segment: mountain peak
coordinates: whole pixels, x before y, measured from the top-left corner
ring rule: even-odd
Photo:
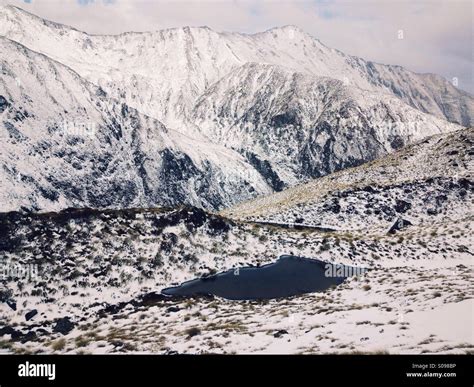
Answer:
[[[302,33],[306,33],[305,31],[296,25],[290,24],[286,24],[288,25],[278,26],[277,26],[269,30],[274,30],[291,31],[295,31]]]
[[[278,34],[280,38],[281,33],[282,34],[287,34],[290,39],[291,39],[298,35],[299,36],[305,36],[313,38],[315,38],[301,28],[295,25],[284,25],[282,26],[276,26],[266,30],[262,32],[258,32],[254,35],[265,34],[271,34],[269,33]]]
[[[153,31],[125,31],[121,33],[112,35],[117,35],[137,34],[144,33],[144,34],[164,32],[165,31],[182,31],[186,32],[195,31],[207,31],[216,33],[235,34],[235,32],[217,31],[207,25],[196,26],[189,25],[183,26],[164,28]],[[39,20],[45,25],[58,26],[78,31],[76,28],[43,18],[15,5],[8,4],[6,5],[0,5],[0,13],[3,11],[9,11],[27,17]],[[289,34],[290,38],[294,34],[312,36],[298,26],[297,25],[286,25],[273,27],[266,30],[253,33],[250,33],[251,36],[265,34],[273,32],[274,33],[282,33]],[[93,34],[81,31],[89,35],[103,35],[107,36],[111,34]]]
[[[296,25],[281,25],[258,33],[218,32],[207,26],[188,26],[164,29],[152,32],[132,32],[110,35],[98,35],[85,33],[68,26],[46,20],[15,6],[7,6],[0,9],[0,34],[66,65],[93,83],[97,83],[100,78],[106,78],[112,83],[124,81],[114,69],[123,68],[125,63],[138,78],[145,77],[154,79],[159,94],[163,92],[162,101],[166,101],[168,91],[177,98],[176,102],[189,104],[209,86],[236,68],[248,62],[283,65],[293,71],[320,77],[329,77],[342,81],[347,85],[369,91],[376,91],[394,95],[415,108],[464,125],[470,125],[474,109],[471,95],[459,93],[446,81],[434,77],[420,76],[401,67],[378,64],[348,55],[326,46],[312,35]],[[174,122],[174,116],[166,106],[162,106],[153,93],[148,103],[138,102],[135,106],[147,114],[161,120]],[[92,67],[105,68],[101,58],[107,58],[105,70],[91,72]],[[449,95],[438,97],[439,89],[447,89]],[[157,111],[166,111],[166,115],[157,115]],[[185,84],[189,85],[185,91],[180,88]],[[181,92],[185,93],[185,99],[179,96]],[[110,56],[110,50],[118,54]],[[180,116],[183,109],[177,108]]]
[[[20,14],[24,14],[24,15],[33,17],[38,19],[42,19],[41,17],[29,12],[26,10],[22,8],[11,4],[6,4],[8,5],[0,5],[0,11],[2,10],[6,10],[12,12],[16,12]]]
[[[9,4],[0,7],[0,21],[1,19],[0,27],[4,27],[2,24],[7,24],[8,20],[12,23],[11,17],[16,17],[13,23],[17,25],[21,25],[23,27],[29,23],[33,23],[38,22],[45,26],[64,30],[64,29],[81,32],[75,28],[70,26],[46,19],[40,16],[34,14],[20,7]],[[2,35],[4,34],[1,28],[0,28],[0,32]],[[4,18],[2,21],[2,17]]]

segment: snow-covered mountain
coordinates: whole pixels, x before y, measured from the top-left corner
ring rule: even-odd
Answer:
[[[15,7],[0,7],[1,87],[0,91],[1,135],[1,209],[57,209],[73,206],[118,207],[189,204],[211,209],[218,209],[348,167],[372,160],[423,137],[458,129],[457,123],[470,125],[473,115],[473,97],[437,76],[416,74],[397,66],[380,65],[347,55],[325,46],[316,39],[293,26],[277,28],[258,34],[219,33],[207,28],[180,28],[147,33],[127,33],[114,36],[89,35],[66,26],[44,20]]]
[[[318,40],[294,26],[286,26],[251,35],[235,33],[218,33],[206,27],[171,29],[147,33],[126,33],[114,36],[100,36],[90,35],[66,26],[44,20],[15,7],[6,6],[0,10],[0,34],[63,63],[94,83],[103,82],[107,87],[123,94],[129,104],[146,114],[161,120],[166,124],[181,123],[184,114],[193,108],[195,100],[211,85],[236,68],[250,62],[278,65],[282,65],[296,72],[338,79],[356,87],[370,91],[379,91],[397,96],[405,102],[418,109],[466,126],[471,124],[474,110],[472,96],[454,87],[441,77],[431,74],[416,74],[401,67],[378,64],[348,55],[324,45]]]
[[[268,174],[275,190],[279,190],[281,179],[286,186],[375,159],[423,137],[456,129],[445,121],[423,113],[411,107],[396,97],[378,92],[368,93],[361,89],[347,86],[341,81],[326,77],[318,77],[292,71],[280,66],[248,63],[231,72],[209,88],[198,101],[193,111],[192,119],[213,141],[238,150],[250,160],[255,153],[262,159],[269,161],[274,170],[273,175]]]
[[[0,173],[1,181],[0,200],[3,211],[25,208],[51,210],[69,207],[118,207],[168,205],[179,203],[198,205],[207,208],[218,208],[223,203],[232,203],[270,191],[265,181],[240,155],[222,146],[210,143],[195,137],[191,138],[166,128],[157,120],[144,115],[120,101],[109,98],[101,88],[89,83],[65,66],[0,36],[0,52],[9,54],[2,57],[0,112],[3,124],[0,129],[1,145],[0,162],[2,166]],[[246,175],[253,185],[243,180]]]

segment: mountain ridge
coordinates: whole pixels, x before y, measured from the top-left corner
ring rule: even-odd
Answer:
[[[253,199],[219,212],[224,216],[234,219],[290,224],[302,223],[309,226],[325,226],[348,231],[382,232],[390,227],[399,217],[407,219],[415,226],[441,224],[472,216],[472,197],[474,190],[472,171],[474,170],[474,128],[466,128],[450,133],[431,136],[385,156],[357,167],[345,169],[271,195]]]
[[[377,88],[396,95],[412,106],[439,116],[447,115],[450,120],[469,126],[473,112],[472,99],[469,103],[469,94],[460,90],[456,91],[450,83],[437,77],[436,82],[442,83],[449,93],[448,97],[456,99],[463,104],[467,104],[464,109],[468,111],[467,117],[457,113],[443,112],[445,103],[438,97],[433,95],[432,84],[425,84],[430,76],[414,73],[399,66],[383,65],[345,54],[340,51],[327,47],[318,40],[300,29],[293,30],[291,26],[275,28],[259,33],[245,35],[230,32],[220,33],[206,27],[205,33],[196,27],[189,27],[161,30],[151,33],[136,33],[135,39],[140,38],[142,42],[128,42],[128,49],[132,49],[138,55],[144,47],[160,43],[162,39],[174,39],[173,50],[183,56],[192,55],[191,51],[181,51],[182,39],[189,35],[185,32],[195,30],[196,34],[191,33],[186,44],[200,44],[201,55],[211,55],[210,49],[217,44],[219,48],[212,54],[224,64],[220,74],[212,75],[217,69],[210,70],[209,65],[202,67],[203,73],[210,73],[201,79],[194,80],[195,87],[202,88],[202,81],[210,76],[209,81],[215,81],[230,70],[228,66],[250,61],[273,63],[283,63],[290,68],[315,74],[331,76],[343,80],[347,78],[350,83],[360,88],[371,89]],[[89,63],[94,63],[94,57],[87,54],[87,50],[91,48],[91,44],[101,45],[104,39],[112,42],[128,41],[127,37],[115,35],[90,35],[80,31],[81,37],[70,36],[75,40],[80,39],[86,50],[81,55],[75,54],[73,49],[67,49],[68,43],[63,38],[51,36],[59,47],[66,44],[59,52],[54,52],[54,47],[49,47],[37,39],[45,24],[36,22],[43,19],[36,17],[35,22],[30,27],[37,31],[34,35],[22,34],[21,27],[25,22],[21,20],[23,15],[19,8],[15,8],[16,14],[10,17],[3,12],[4,21],[0,34],[15,36],[14,40],[24,40],[26,46],[37,45],[40,50],[52,56],[61,57],[61,53],[68,52],[76,56],[75,62],[79,63],[85,58],[89,58]],[[321,53],[329,62],[325,64],[321,59],[310,55],[306,57],[304,44]],[[91,78],[95,84],[98,80],[84,69],[78,69],[80,74]],[[409,91],[415,85],[424,94],[425,102],[416,95],[416,89]],[[261,52],[256,56],[248,50],[255,44]],[[273,59],[269,50],[270,46],[277,56]],[[212,44],[204,48],[202,39]],[[66,35],[69,27],[62,25]],[[136,44],[145,45],[143,48],[135,47]],[[279,45],[275,46],[274,39],[278,39]],[[152,42],[146,40],[153,35]],[[61,63],[68,62],[62,57]],[[298,36],[289,33],[296,31]],[[154,118],[163,120],[163,116]],[[332,69],[326,66],[331,63]],[[307,66],[313,62],[312,68]],[[165,125],[171,123],[164,120]],[[452,114],[456,114],[456,120]]]
[[[0,33],[2,43],[2,74],[0,96],[3,123],[0,133],[5,140],[2,151],[2,178],[6,181],[1,190],[3,208],[14,209],[25,205],[34,209],[59,209],[68,206],[176,205],[185,204],[216,210],[234,205],[239,201],[281,190],[304,181],[372,160],[429,135],[456,130],[460,126],[446,121],[434,99],[427,99],[420,78],[412,85],[413,74],[398,67],[382,67],[328,48],[304,31],[289,26],[276,28],[257,34],[218,33],[208,28],[166,30],[155,34],[139,33],[132,36],[91,36],[62,25],[50,26],[39,18],[26,16],[18,8],[0,8]],[[65,120],[79,126],[89,124],[97,128],[102,139],[88,147],[83,144],[91,139],[80,135],[73,138],[58,138]],[[472,97],[467,96],[464,105],[450,104],[446,114],[471,119]],[[447,90],[447,97],[458,92],[448,84],[436,85],[436,99]],[[87,201],[87,190],[100,188],[93,201]],[[65,68],[75,74],[75,79],[61,80]],[[102,158],[111,143],[114,156],[108,161]],[[126,199],[105,193],[118,187]],[[42,56],[36,63],[31,59],[32,53]],[[415,106],[425,98],[431,105]],[[97,198],[116,197],[117,203]],[[63,199],[57,204],[46,197]],[[45,183],[45,179],[54,180],[54,186]],[[92,181],[84,181],[88,172]],[[136,140],[139,132],[144,139]],[[42,171],[37,177],[32,171]]]

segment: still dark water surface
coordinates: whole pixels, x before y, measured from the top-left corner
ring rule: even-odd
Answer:
[[[204,278],[200,278],[185,282],[179,286],[165,289],[161,293],[170,296],[182,296],[213,295],[232,300],[251,300],[279,298],[314,292],[323,291],[334,285],[339,285],[347,278],[343,276],[325,276],[328,263],[318,260],[287,255],[283,255],[274,263],[259,267],[245,267],[237,269],[233,269]]]

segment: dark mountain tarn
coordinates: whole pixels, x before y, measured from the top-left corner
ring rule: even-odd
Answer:
[[[307,293],[323,291],[333,286],[339,285],[350,275],[358,270],[362,272],[366,270],[347,266],[331,264],[318,260],[287,255],[283,255],[276,262],[260,267],[248,267],[233,269],[214,275],[185,282],[179,286],[165,289],[161,292],[165,295],[187,297],[202,295],[212,295],[232,300],[251,300],[283,298]]]

